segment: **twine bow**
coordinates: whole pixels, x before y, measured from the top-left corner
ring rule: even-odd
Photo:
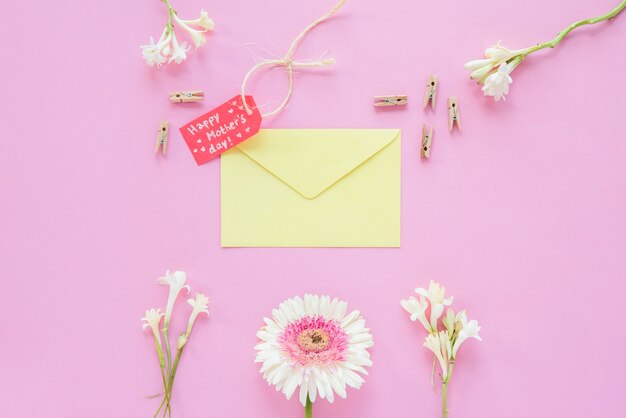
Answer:
[[[245,88],[248,81],[252,74],[258,70],[265,67],[284,67],[288,78],[288,91],[282,103],[274,110],[260,115],[263,117],[272,116],[284,109],[290,99],[293,89],[293,68],[304,68],[325,66],[334,64],[335,60],[330,58],[309,62],[294,61],[293,56],[300,43],[309,31],[333,15],[345,4],[346,0],[341,0],[335,6],[324,15],[307,26],[292,42],[285,56],[280,59],[264,60],[258,63],[250,69],[244,78],[242,83],[241,90],[242,103],[248,113],[252,111],[248,105],[245,98]]]

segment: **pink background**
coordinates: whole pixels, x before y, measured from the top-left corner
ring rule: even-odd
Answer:
[[[0,249],[3,271],[0,312],[3,417],[150,417],[159,402],[144,397],[159,391],[159,372],[150,336],[142,332],[139,319],[146,308],[165,305],[166,289],[155,285],[155,279],[167,269],[186,269],[192,289],[210,294],[212,316],[200,321],[184,355],[175,389],[175,417],[300,417],[302,407],[266,385],[253,362],[255,335],[264,315],[285,298],[308,292],[336,295],[363,312],[375,338],[372,372],[361,390],[349,390],[348,399],[316,403],[314,417],[439,417],[439,395],[429,384],[431,357],[421,345],[425,333],[402,312],[398,301],[433,278],[445,284],[456,303],[481,323],[484,342],[469,341],[462,349],[451,386],[450,417],[622,417],[625,363],[622,299],[626,269],[626,166],[625,115],[626,14],[614,21],[579,30],[556,49],[533,55],[515,71],[510,97],[504,104],[485,99],[462,67],[498,39],[516,49],[547,40],[572,21],[604,13],[618,4],[617,0],[398,1],[350,0],[340,14],[311,33],[296,56],[315,59],[328,50],[338,61],[332,69],[299,72],[291,105],[265,127],[349,127],[403,128],[402,249],[220,249],[219,161],[197,167],[176,128],[235,94],[256,53],[282,55],[293,37],[308,23],[332,5],[333,1],[173,1],[182,16],[192,17],[204,6],[218,23],[206,46],[190,53],[189,61],[157,70],[144,65],[139,47],[162,30],[166,10],[158,0],[111,2],[57,0],[53,2],[12,1],[3,5],[2,146],[0,153]],[[284,73],[278,69],[255,78],[251,88],[259,104],[276,105],[286,88]],[[206,102],[191,106],[171,105],[166,97],[171,89],[205,89]],[[372,95],[409,94],[408,108],[378,112],[371,106]],[[427,74],[439,74],[441,83],[436,112],[420,108]],[[172,129],[167,157],[151,153],[159,119],[169,119]],[[464,131],[447,133],[445,99],[458,95]],[[423,121],[436,125],[431,161],[419,161],[419,138]],[[177,329],[187,320],[188,306],[180,304],[175,314]]]

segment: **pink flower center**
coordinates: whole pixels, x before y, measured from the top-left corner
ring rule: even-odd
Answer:
[[[348,337],[336,320],[329,320],[319,316],[312,317],[306,316],[288,324],[283,334],[278,338],[284,351],[297,363],[301,365],[306,365],[315,364],[326,365],[338,361],[345,361],[348,344]]]
[[[322,329],[310,329],[302,332],[298,337],[298,344],[300,348],[304,351],[309,352],[317,352],[324,351],[330,345],[330,341],[328,333]]]

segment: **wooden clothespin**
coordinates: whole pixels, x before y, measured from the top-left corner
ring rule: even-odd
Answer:
[[[170,101],[174,103],[179,103],[198,102],[203,100],[204,96],[203,91],[183,91],[179,92],[174,92],[170,93]]]
[[[168,136],[169,129],[169,125],[167,121],[164,120],[160,122],[155,147],[155,152],[156,154],[159,150],[160,147],[163,155],[167,154],[166,153]]]
[[[450,132],[453,128],[456,121],[457,128],[461,130],[461,126],[459,110],[458,99],[455,97],[449,97],[448,100],[448,105],[449,119],[448,123]]]
[[[430,107],[434,109],[436,101],[436,95],[438,87],[438,77],[431,75],[429,75],[424,98],[424,102],[423,107],[426,108],[430,100],[431,105]]]
[[[432,125],[428,131],[426,124],[423,124],[422,139],[421,156],[428,159],[430,157],[430,153],[433,135],[433,129]]]
[[[375,96],[374,98],[376,102],[373,104],[376,106],[391,106],[408,105],[408,96],[404,95],[392,95],[390,96]]]

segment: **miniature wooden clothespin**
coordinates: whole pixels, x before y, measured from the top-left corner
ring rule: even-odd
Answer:
[[[424,102],[423,107],[426,108],[430,100],[431,105],[430,107],[434,109],[436,101],[436,95],[438,87],[438,77],[431,75],[429,75],[424,98]]]
[[[155,152],[156,154],[159,150],[160,147],[163,155],[166,154],[169,126],[168,122],[164,120],[160,122],[155,146]]]
[[[169,97],[171,102],[175,103],[179,103],[198,102],[203,100],[204,96],[203,91],[183,91],[179,92],[172,92]]]
[[[430,157],[430,153],[433,135],[433,129],[432,125],[428,131],[426,124],[423,124],[422,139],[421,156],[428,159]]]
[[[376,106],[391,106],[408,105],[408,96],[404,95],[393,95],[391,96],[375,96],[374,98],[376,102],[373,104]]]
[[[449,97],[448,100],[448,105],[449,119],[448,123],[450,132],[453,128],[456,121],[457,128],[461,130],[461,126],[459,110],[458,99],[455,97]]]

